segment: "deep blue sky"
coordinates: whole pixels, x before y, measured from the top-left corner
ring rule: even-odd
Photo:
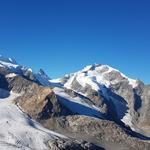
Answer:
[[[21,64],[31,67],[36,71],[40,68],[44,68],[50,77],[58,77],[70,72],[76,71],[89,64],[96,63],[107,64],[120,70],[124,73],[131,77],[143,80],[147,83],[150,83],[150,0],[0,0],[0,53],[3,55],[13,57]]]

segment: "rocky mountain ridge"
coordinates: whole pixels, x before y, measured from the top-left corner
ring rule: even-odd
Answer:
[[[55,84],[57,82],[67,89],[70,89],[90,99],[95,105],[95,106],[99,107],[99,111],[103,113],[111,119],[120,121],[134,130],[140,131],[143,134],[150,136],[148,132],[147,127],[150,126],[150,121],[149,113],[150,103],[149,90],[150,86],[144,84],[142,81],[136,80],[129,78],[123,74],[119,71],[113,68],[106,65],[103,65],[95,64],[86,67],[80,71],[76,72],[58,80],[54,80]],[[53,82],[53,80],[50,81]],[[138,128],[139,125],[139,130]]]
[[[142,150],[150,150],[150,118],[149,114],[150,108],[150,91],[149,86],[140,81],[134,80],[127,77],[117,70],[105,65],[100,65],[96,64],[88,66],[80,71],[55,80],[50,79],[41,69],[39,73],[34,73],[31,69],[17,64],[15,60],[4,58],[1,55],[0,60],[0,99],[3,100],[11,98],[11,93],[15,93],[17,96],[13,97],[9,103],[9,105],[14,105],[20,109],[24,115],[28,115],[29,119],[33,120],[51,131],[59,134],[57,138],[54,138],[45,140],[47,147],[46,149],[56,150],[73,149],[89,149],[94,150],[98,149],[115,150],[129,150],[133,149]],[[34,123],[30,120],[28,125],[34,127]],[[29,144],[31,146],[24,149],[30,148],[34,150],[34,146]],[[11,133],[15,134],[17,140],[19,138],[16,133]],[[20,142],[23,148],[24,143]],[[17,147],[17,143],[14,143]],[[42,150],[42,148],[38,149]]]

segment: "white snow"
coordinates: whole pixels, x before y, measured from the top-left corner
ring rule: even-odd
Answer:
[[[90,65],[84,68],[84,69],[73,74],[72,75],[70,79],[64,84],[64,87],[71,89],[71,85],[74,79],[76,79],[82,87],[85,87],[88,83],[92,88],[93,89],[97,91],[100,90],[101,85],[104,85],[109,88],[110,86],[119,82],[121,81],[117,79],[117,78],[113,80],[110,80],[106,78],[106,75],[112,72],[113,71],[120,73],[120,75],[128,81],[130,85],[134,88],[137,86],[137,81],[133,79],[129,78],[122,73],[120,71],[113,68],[107,65],[96,65],[92,67],[92,65]]]
[[[89,66],[84,67],[82,71],[86,72],[87,71],[91,69],[92,65],[87,65]]]
[[[10,62],[5,62],[0,60],[0,64],[5,67],[12,68],[16,68],[20,65],[17,64],[9,63]]]
[[[41,68],[39,72],[34,74],[35,78],[44,86],[50,86],[50,82],[49,81],[50,79]]]
[[[53,79],[49,80],[50,82],[55,83],[60,83],[61,82],[61,78],[56,78],[58,79]]]
[[[106,80],[104,77],[105,74],[110,72],[111,69],[110,69],[107,71],[100,73],[99,71],[103,69],[105,69],[103,68],[107,66],[104,66],[104,65],[96,67],[94,70],[89,70],[93,67],[91,65],[86,67],[83,70],[79,71],[72,76],[71,79],[70,79],[65,83],[64,87],[69,88],[71,88],[72,81],[73,81],[75,77],[79,83],[80,85],[81,83],[81,86],[85,87],[87,83],[88,84],[93,88],[91,89],[93,89],[97,91],[100,90],[100,84],[102,84],[108,87],[110,85],[110,81]]]
[[[133,128],[132,117],[130,113],[129,108],[127,112],[121,120],[123,122],[127,125],[134,131],[136,130]]]
[[[124,123],[125,123],[125,125],[129,126],[132,130],[136,130],[133,128],[132,117],[130,113],[130,110],[127,104],[118,100],[119,99],[114,99],[113,97],[109,97],[113,100],[112,101],[116,108],[118,118]]]
[[[124,116],[128,109],[128,106],[127,108],[126,103],[114,98],[115,97],[110,96],[110,98],[111,98],[113,103],[115,106],[117,114],[117,117],[121,120]]]
[[[32,69],[30,68],[27,69],[29,70],[27,71],[32,72]]]
[[[138,86],[137,80],[136,80],[129,78],[118,70],[115,69],[107,65],[96,65],[92,67],[92,65],[90,65],[84,68],[84,69],[73,74],[71,78],[64,84],[64,88],[65,87],[69,89],[72,89],[72,83],[75,78],[83,88],[84,87],[88,84],[92,87],[92,89],[96,90],[96,91],[100,90],[103,94],[104,97],[109,100],[110,97],[109,96],[105,87],[109,88],[110,86],[118,83],[121,82],[117,77],[112,80],[108,80],[110,79],[105,77],[107,76],[105,75],[109,76],[107,75],[111,76],[111,72],[113,71],[119,73],[128,83],[129,84],[134,88],[137,86]],[[117,111],[117,115],[119,119],[134,130],[132,122],[132,117],[130,114],[129,109],[126,103],[120,101],[116,99],[114,99],[112,100],[115,106]],[[82,94],[86,96],[86,94],[85,93],[81,93]],[[76,91],[79,93],[81,92],[80,91]]]
[[[13,62],[12,58],[8,58],[10,62]]]
[[[57,87],[52,90],[56,93],[55,94],[68,99],[68,100],[81,104],[91,108],[95,109],[94,105],[90,105],[87,103],[82,99],[78,97],[71,98],[71,96],[70,96],[66,93],[65,92],[63,88],[59,88]],[[98,110],[100,109],[96,107],[97,111]]]
[[[38,73],[36,74],[34,74],[34,75],[39,82],[44,86],[50,86],[50,83],[48,78]]]
[[[127,79],[128,79],[129,84],[134,88],[136,88],[138,85],[137,80],[136,80],[129,78],[125,75],[121,73],[121,75]]]
[[[59,138],[59,137],[66,138],[66,137],[56,133],[44,128],[40,124],[35,121],[28,118],[16,105],[12,103],[12,100],[18,96],[20,96],[16,94],[11,92],[10,91],[10,95],[8,97],[4,98],[0,98],[0,145],[0,149],[5,150],[14,150],[12,149],[27,150],[32,149],[32,150],[36,149],[37,150],[48,150],[46,143],[49,140]]]
[[[53,79],[49,80],[50,86],[51,87],[62,87],[63,86],[62,82],[62,78],[57,78],[59,79]]]
[[[18,75],[14,73],[10,73],[6,75],[6,78],[12,78]]]
[[[69,88],[67,89],[71,89],[71,85],[74,80],[76,76],[76,74],[72,75],[69,79],[64,85],[64,87]]]
[[[80,73],[82,74],[79,74],[76,78],[79,83],[84,87],[88,84],[89,85],[93,88],[91,89],[93,89],[97,91],[99,90],[99,88],[98,83],[97,85],[94,81],[94,77],[93,79],[91,78],[88,77],[90,76],[86,76],[85,73]]]
[[[34,77],[44,86],[50,86],[49,80],[51,79],[45,74],[43,70],[41,70],[37,73],[34,73],[32,69],[24,66],[22,66],[18,64],[17,64],[15,60],[11,58],[6,58],[1,55],[0,56],[0,67],[6,68],[9,69],[10,72],[12,72],[12,74],[10,74],[6,76],[9,78],[11,78],[15,76],[15,74],[13,74],[14,73],[21,75],[23,74],[21,73],[25,73],[25,75],[29,73],[33,73]]]
[[[60,103],[61,103],[71,110],[72,111],[81,115],[86,115],[90,116],[103,117],[100,115],[102,115],[99,110],[100,110],[100,109],[92,104],[87,103],[85,100],[79,97],[72,97],[66,93],[65,92],[63,88],[61,88],[55,87],[53,90],[57,96],[59,96]]]

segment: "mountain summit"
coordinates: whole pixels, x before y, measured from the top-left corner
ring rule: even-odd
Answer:
[[[84,96],[89,98],[94,104],[94,105],[99,107],[99,111],[104,113],[105,115],[115,119],[124,123],[128,126],[134,130],[139,130],[137,131],[141,130],[141,126],[140,124],[142,123],[142,131],[140,132],[147,134],[147,124],[150,125],[148,113],[143,110],[149,110],[149,105],[145,105],[150,103],[149,102],[149,95],[148,93],[146,94],[145,90],[149,89],[150,87],[146,85],[141,81],[132,79],[128,77],[122,73],[118,70],[111,67],[107,65],[95,64],[93,64],[85,67],[79,71],[66,76],[57,80],[49,80],[51,81],[49,82],[62,84],[62,87],[72,90]],[[139,122],[140,128],[139,126],[140,129],[137,129],[137,126]],[[145,123],[146,129],[144,126],[143,122],[145,119]]]

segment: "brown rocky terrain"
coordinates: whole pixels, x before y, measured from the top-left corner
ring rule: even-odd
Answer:
[[[18,76],[8,81],[10,86],[9,87],[12,91],[22,93],[22,95],[15,100],[15,103],[27,114],[31,117],[35,119],[45,126],[45,127],[58,132],[67,136],[73,139],[77,139],[84,140],[88,141],[88,143],[93,143],[98,146],[104,147],[104,148],[109,150],[120,149],[125,149],[129,150],[133,149],[142,150],[140,149],[147,150],[150,148],[150,144],[139,139],[133,136],[128,130],[121,127],[115,123],[111,121],[106,120],[98,119],[91,117],[76,115],[72,112],[60,104],[57,97],[51,88],[41,86],[29,80],[23,78]],[[60,144],[56,143],[61,141],[54,141],[54,143],[50,142],[50,146],[55,144],[58,145]],[[75,147],[80,144],[69,144],[72,145],[76,145]]]

